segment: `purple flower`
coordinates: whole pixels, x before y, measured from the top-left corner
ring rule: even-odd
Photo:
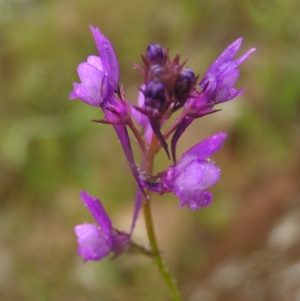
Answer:
[[[134,160],[133,153],[126,126],[131,122],[131,112],[130,107],[125,99],[122,90],[118,89],[119,75],[119,69],[117,59],[110,41],[101,33],[99,29],[90,26],[100,57],[92,55],[88,57],[87,62],[79,64],[77,69],[81,82],[80,84],[74,82],[74,90],[70,93],[69,98],[72,99],[78,98],[89,105],[101,107],[105,115],[105,118],[101,120],[93,120],[94,122],[112,124],[118,136],[123,148],[128,163],[137,183],[144,194],[145,194],[139,180],[139,175],[137,167]],[[115,93],[117,93],[119,98],[117,100]]]
[[[145,186],[149,189],[161,193],[172,192],[180,198],[179,208],[186,204],[191,210],[197,210],[211,204],[212,194],[208,191],[206,191],[207,188],[215,184],[219,180],[220,174],[220,170],[208,157],[221,148],[222,145],[227,135],[221,132],[206,139],[193,147],[186,152],[176,164],[169,167],[162,173],[160,175],[160,182],[154,184],[152,183],[145,183]]]
[[[80,84],[74,82],[74,90],[70,93],[69,98],[72,99],[78,98],[90,105],[103,107],[113,99],[119,80],[119,67],[111,42],[96,28],[89,26],[93,34],[100,57],[96,56],[89,56],[86,61],[80,64],[77,69],[81,82]]]
[[[247,59],[256,49],[252,48],[246,52],[243,56],[236,60],[232,59],[240,47],[242,42],[242,38],[239,38],[225,49],[224,51],[207,70],[203,78],[199,84],[202,90],[199,94],[187,101],[185,107],[186,111],[190,113],[189,116],[196,117],[200,117],[212,110],[214,104],[225,102],[230,100],[242,94],[244,90],[240,89],[236,90],[234,86],[240,72],[237,67]]]
[[[234,86],[240,72],[237,67],[247,59],[256,49],[252,48],[246,52],[243,56],[235,60],[233,58],[240,47],[242,42],[242,38],[239,38],[225,49],[224,51],[207,70],[199,85],[202,91],[200,92],[195,91],[193,96],[186,101],[182,115],[184,117],[174,134],[171,143],[171,148],[173,160],[176,161],[176,154],[175,154],[177,142],[186,129],[193,121],[195,119],[217,111],[219,110],[214,110],[214,105],[231,100],[243,93],[242,89],[237,90]]]
[[[104,100],[104,94],[105,86],[107,86],[107,78],[105,75],[103,68],[102,63],[100,58],[96,56],[89,56],[86,62],[79,64],[77,71],[81,82],[80,84],[76,83],[73,84],[74,90],[70,93],[69,98],[72,100],[76,98],[80,99],[84,102],[90,105],[95,106],[103,106]]]
[[[112,252],[117,255],[125,251],[129,247],[130,239],[130,235],[124,232],[118,231],[112,228],[112,223],[99,199],[94,198],[84,191],[81,192],[81,197],[85,205],[89,210],[98,224],[99,225],[89,224],[83,224],[75,226],[75,232],[77,236],[78,248],[78,252],[85,262],[89,260],[100,260]]]
[[[100,57],[93,55],[88,57],[86,62],[79,64],[77,70],[81,83],[73,83],[74,89],[69,96],[70,100],[77,98],[90,105],[100,107],[103,109],[105,116],[105,120],[99,120],[98,122],[113,124],[123,124],[127,122],[130,117],[130,108],[126,101],[122,97],[121,93],[117,90],[119,79],[119,68],[116,56],[111,43],[97,28],[90,26],[91,30],[93,34]],[[118,92],[120,100],[115,97],[115,93]]]
[[[219,103],[231,100],[237,96],[242,94],[243,89],[237,90],[233,87],[238,77],[240,72],[236,68],[248,58],[252,52],[253,52],[257,49],[252,48],[246,52],[243,56],[236,60],[232,60],[234,56],[239,49],[241,45],[243,39],[239,38],[225,49],[225,50],[209,68],[200,83],[200,87],[204,90],[206,94],[210,94],[210,100]]]

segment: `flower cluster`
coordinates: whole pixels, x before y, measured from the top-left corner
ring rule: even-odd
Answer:
[[[99,200],[92,197],[86,192],[81,192],[81,198],[97,222],[97,225],[87,224],[78,225],[75,229],[79,244],[78,254],[86,260],[99,260],[111,253],[117,255],[129,249],[133,244],[131,237],[144,197],[145,202],[149,202],[148,195],[150,191],[161,194],[172,192],[180,199],[179,207],[186,206],[194,211],[207,206],[211,203],[212,195],[207,189],[216,183],[220,176],[220,170],[209,157],[220,148],[226,138],[226,133],[219,133],[207,138],[184,153],[177,162],[176,155],[176,147],[178,140],[192,122],[198,118],[216,112],[215,105],[231,100],[240,95],[243,91],[234,87],[239,74],[238,66],[246,60],[255,49],[251,49],[238,59],[233,59],[242,42],[241,38],[232,43],[208,69],[200,81],[193,70],[185,66],[187,62],[181,62],[179,54],[171,58],[168,51],[158,44],[149,44],[142,59],[143,66],[134,63],[134,67],[144,76],[144,82],[140,89],[137,106],[126,100],[124,89],[119,85],[120,72],[117,59],[111,43],[98,29],[91,26],[91,30],[100,56],[90,55],[86,62],[80,63],[77,69],[81,83],[74,83],[74,90],[69,94],[70,99],[79,99],[89,105],[101,108],[104,118],[94,122],[112,125],[121,143],[124,153],[136,182],[138,186],[132,223],[130,233],[126,233],[113,228],[112,223]],[[155,153],[162,147],[165,151],[169,159],[172,155],[173,163],[163,171],[153,176],[151,167]],[[132,131],[143,155],[143,159],[139,168],[135,160],[128,130]],[[164,129],[165,122],[170,118],[173,113],[180,110],[179,116],[168,129]],[[171,137],[171,154],[166,140]]]

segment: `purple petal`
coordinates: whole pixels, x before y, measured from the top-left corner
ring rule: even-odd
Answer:
[[[240,72],[238,69],[232,69],[227,71],[223,74],[222,75],[220,81],[218,83],[219,86],[222,86],[219,88],[222,88],[224,86],[229,87],[233,87],[235,84],[237,79],[238,79]]]
[[[212,194],[208,191],[195,191],[193,194],[193,198],[190,199],[186,202],[181,201],[178,206],[179,207],[183,207],[181,206],[186,205],[192,210],[197,210],[206,207],[210,205],[212,200]]]
[[[113,94],[118,84],[120,75],[119,72],[119,68],[117,59],[112,45],[110,41],[101,33],[99,29],[92,26],[90,26],[90,28],[94,37],[96,45],[100,55],[103,67],[108,76],[109,88],[107,92],[107,96]]]
[[[240,38],[233,43],[228,47],[225,50],[220,56],[209,68],[205,74],[201,82],[200,83],[200,87],[205,91],[203,92],[207,95],[207,99],[211,102],[218,103],[228,101],[234,98],[242,93],[242,90],[236,91],[233,87],[239,75],[239,71],[234,69],[238,66],[248,58],[253,51],[255,51],[255,48],[252,48],[246,52],[243,56],[236,60],[233,60],[233,58],[236,53],[241,45],[242,39]]]
[[[206,161],[198,160],[197,159],[190,162],[183,170],[179,170],[178,175],[176,172],[176,177],[174,183],[174,192],[175,190],[179,193],[183,191],[194,191],[197,189],[203,190],[217,183],[219,179],[220,175],[220,169],[213,164]]]
[[[176,175],[176,165],[171,165],[173,166],[169,166],[161,175],[160,192],[160,193],[164,193],[173,191],[174,187],[174,179]],[[154,191],[156,190],[151,190]]]
[[[87,58],[87,63],[88,63],[96,68],[101,71],[104,72],[104,70],[102,62],[100,57],[98,56],[92,55]]]
[[[233,88],[234,85],[240,73],[239,70],[235,69],[230,69],[232,70],[228,71],[224,77],[220,79],[220,81],[218,84],[218,88],[216,91],[215,100],[218,104],[219,103],[231,100],[232,99],[241,94],[242,94],[242,90],[237,90]]]
[[[82,191],[80,195],[84,203],[87,207],[93,216],[96,221],[100,226],[103,236],[107,241],[107,242],[110,246],[112,245],[111,236],[112,223],[105,210],[103,206],[99,200],[89,195],[86,191]]]
[[[199,160],[204,160],[210,156],[222,147],[223,143],[227,136],[227,134],[222,132],[219,133],[208,138],[199,143],[190,149],[185,153],[183,155],[177,164],[177,168],[180,170],[186,166],[190,161],[196,158]]]
[[[210,205],[207,198],[204,197],[208,194],[202,193],[205,189],[217,183],[219,179],[220,175],[220,170],[215,165],[205,161],[193,160],[185,167],[185,169],[180,171],[174,182],[174,194],[181,199],[179,206],[180,207],[186,204],[193,210],[199,209],[200,207],[204,207]]]
[[[200,87],[203,91],[204,92],[199,95],[202,96],[203,94],[207,96],[205,97],[207,100],[208,101],[214,101],[214,95],[215,95],[218,84],[219,74],[221,73],[217,73],[213,74],[210,74],[204,77],[200,83],[199,82]],[[202,103],[204,101],[201,101],[201,105]],[[200,107],[201,109],[201,106]]]
[[[243,39],[241,38],[238,39],[227,47],[223,52],[215,61],[209,68],[206,73],[204,77],[205,78],[208,74],[215,73],[223,64],[223,68],[227,67],[226,64],[231,61],[234,56],[240,47]]]
[[[74,90],[70,93],[69,98],[72,99],[78,98],[90,105],[95,106],[101,106],[103,102],[103,98],[102,91],[103,88],[106,84],[106,79],[104,73],[91,64],[84,62],[79,65],[77,69],[80,79],[82,83],[80,84],[74,83]]]
[[[84,261],[91,260],[99,260],[108,255],[111,251],[111,246],[104,236],[101,230],[97,226],[90,224],[83,224],[75,226],[75,232],[78,238],[77,240],[78,244],[78,252],[80,256],[84,258]]]
[[[257,49],[256,48],[252,48],[246,52],[243,56],[233,62],[234,65],[233,68],[237,67],[239,65],[245,61],[251,54],[253,52]]]

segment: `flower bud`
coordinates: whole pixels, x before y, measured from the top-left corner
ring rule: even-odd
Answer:
[[[146,58],[152,62],[155,63],[155,62],[159,64],[164,64],[166,60],[166,51],[158,44],[149,44],[146,51]]]
[[[189,93],[193,85],[195,80],[195,76],[194,72],[191,69],[187,68],[183,68],[185,69],[182,69],[178,77],[177,82],[175,88],[175,94],[177,98],[179,98]]]
[[[159,80],[162,76],[164,72],[164,68],[160,65],[157,64],[153,65],[152,65],[150,69],[151,79],[159,81]]]
[[[154,118],[156,117],[162,112],[166,102],[164,85],[160,82],[150,81],[147,85],[144,92],[145,100],[145,109],[149,116]]]

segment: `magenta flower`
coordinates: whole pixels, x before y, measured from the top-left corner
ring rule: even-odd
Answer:
[[[194,97],[189,99],[186,103],[185,108],[189,116],[196,117],[200,117],[212,109],[213,105],[231,100],[236,97],[242,94],[244,90],[240,89],[236,90],[234,87],[236,81],[239,75],[240,71],[236,68],[248,58],[256,49],[252,48],[246,52],[243,56],[236,60],[232,59],[240,47],[242,42],[242,38],[239,38],[225,49],[224,51],[207,70],[203,78],[199,84],[202,90],[199,94]]]
[[[69,96],[70,100],[77,98],[90,105],[101,107],[106,117],[101,120],[92,120],[99,123],[112,124],[117,135],[120,141],[130,168],[137,183],[145,195],[139,179],[139,175],[137,167],[135,163],[132,149],[126,125],[132,123],[131,118],[131,109],[120,89],[118,89],[119,75],[120,77],[118,62],[111,42],[101,33],[99,29],[90,26],[100,56],[89,56],[86,62],[79,64],[77,69],[81,84],[73,83],[74,89]]]
[[[80,63],[77,69],[81,84],[73,83],[74,89],[70,94],[68,98],[73,99],[78,98],[90,105],[104,107],[109,102],[111,102],[119,82],[119,67],[115,53],[111,43],[97,28],[90,26],[92,32],[100,55],[100,57],[92,55],[87,58],[87,62]]]
[[[240,47],[242,42],[242,38],[239,38],[225,49],[223,53],[217,58],[213,64],[209,67],[200,83],[201,92],[195,92],[194,95],[187,100],[184,106],[184,110],[183,114],[185,117],[178,128],[173,135],[171,145],[173,159],[176,161],[175,151],[178,140],[188,126],[192,123],[194,119],[215,112],[213,109],[216,104],[225,102],[233,99],[243,93],[242,89],[237,90],[234,86],[240,72],[237,67],[247,59],[256,49],[252,48],[246,52],[243,56],[235,60],[232,59]]]
[[[111,42],[101,33],[99,29],[90,26],[100,57],[98,56],[92,55],[87,58],[87,62],[80,63],[77,70],[81,82],[80,84],[76,83],[73,84],[74,90],[68,95],[71,100],[77,98],[90,105],[101,107],[105,115],[105,120],[98,120],[98,122],[113,124],[125,124],[130,118],[130,108],[126,101],[121,96],[118,90],[119,76],[120,76],[118,62]],[[116,93],[118,93],[119,99],[116,98]]]
[[[213,153],[220,149],[227,136],[226,134],[221,132],[202,141],[187,151],[176,164],[168,167],[165,171],[160,174],[160,181],[156,183],[145,182],[145,186],[150,190],[161,193],[172,192],[180,198],[179,208],[186,205],[194,211],[211,204],[212,194],[208,191],[206,189],[215,184],[216,184],[220,176],[220,170],[209,158]]]
[[[89,224],[83,224],[75,226],[75,232],[77,236],[78,248],[78,252],[85,262],[89,260],[100,260],[112,252],[117,255],[125,251],[129,247],[130,241],[130,235],[124,232],[121,232],[113,229],[111,221],[99,199],[94,198],[84,191],[81,192],[81,197],[85,205],[89,210],[98,224],[99,225]]]

